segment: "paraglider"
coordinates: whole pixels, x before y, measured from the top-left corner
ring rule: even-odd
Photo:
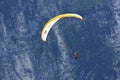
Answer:
[[[44,41],[46,41],[48,34],[50,30],[57,21],[62,18],[68,17],[72,17],[77,18],[81,20],[83,20],[82,16],[78,15],[79,14],[68,13],[66,14],[62,14],[54,17],[47,22],[44,26],[41,33],[41,39]]]
[[[78,14],[70,13],[66,13],[68,14],[61,14],[57,16],[54,17],[47,22],[44,26],[41,32],[41,36],[40,34],[42,41],[46,41],[47,39],[48,34],[50,30],[57,21],[62,18],[68,17],[79,18],[77,19],[83,20],[82,16],[81,16]],[[78,53],[76,51],[74,54],[74,58],[77,59],[78,57]]]
[[[76,51],[74,54],[74,58],[77,59],[78,57],[78,53]]]

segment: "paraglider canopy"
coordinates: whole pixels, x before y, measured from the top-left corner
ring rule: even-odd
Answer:
[[[68,17],[72,17],[77,18],[81,20],[83,20],[82,16],[78,15],[79,14],[68,13],[66,14],[61,14],[57,16],[54,17],[47,22],[44,26],[41,32],[41,38],[44,42],[45,40],[46,42],[47,36],[50,30],[57,21],[62,18]]]

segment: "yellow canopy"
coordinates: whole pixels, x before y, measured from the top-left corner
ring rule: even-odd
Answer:
[[[59,19],[67,17],[72,17],[77,18],[81,20],[83,20],[82,16],[78,15],[79,14],[68,13],[66,14],[62,14],[54,17],[47,22],[44,26],[41,33],[41,38],[44,42],[45,40],[46,42],[47,36],[49,32],[52,27]]]

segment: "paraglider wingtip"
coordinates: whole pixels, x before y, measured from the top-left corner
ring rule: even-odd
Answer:
[[[84,20],[82,17],[78,19],[83,20]]]

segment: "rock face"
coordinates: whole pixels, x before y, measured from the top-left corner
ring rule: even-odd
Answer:
[[[119,16],[120,10],[120,0],[110,0],[108,3],[108,0],[50,0],[1,0],[0,3],[0,80],[120,80],[120,44],[119,36],[120,32],[119,30],[120,24],[120,14]],[[85,19],[82,21],[72,18],[64,18],[58,21],[54,26],[50,32],[47,42],[43,42],[40,37],[41,30],[46,22],[50,19],[55,16],[64,13],[76,13],[81,15]],[[78,51],[79,57],[75,61],[73,54]]]

